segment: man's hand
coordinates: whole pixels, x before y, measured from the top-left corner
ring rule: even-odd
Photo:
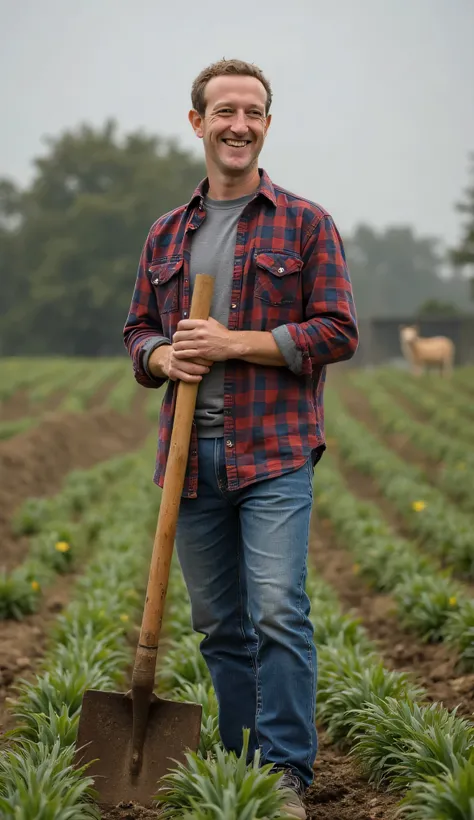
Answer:
[[[151,353],[148,363],[148,367],[153,376],[160,378],[168,378],[173,381],[179,380],[190,383],[197,383],[201,381],[203,376],[209,372],[212,361],[197,357],[193,360],[177,357],[174,349],[174,345],[161,345]]]
[[[212,362],[225,361],[233,356],[232,345],[232,340],[235,334],[213,318],[206,320],[181,320],[178,324],[178,328],[173,337],[173,349],[176,360],[182,361],[199,358]]]

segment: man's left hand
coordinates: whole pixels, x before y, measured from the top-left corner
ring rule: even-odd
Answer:
[[[203,358],[214,362],[225,361],[231,357],[231,347],[232,331],[211,317],[207,320],[200,320],[184,319],[178,323],[177,330],[172,339],[173,347],[176,357],[186,359]]]

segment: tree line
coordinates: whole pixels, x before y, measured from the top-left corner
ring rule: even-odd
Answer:
[[[7,178],[0,179],[0,355],[113,355],[123,352],[121,331],[128,310],[138,258],[150,225],[158,216],[187,201],[197,182],[205,176],[204,163],[174,141],[136,131],[122,137],[114,120],[97,129],[87,125],[48,140],[46,154],[34,160],[33,181],[23,189]],[[443,259],[436,239],[417,237],[410,227],[392,227],[379,231],[362,224],[350,235],[344,236],[359,316],[411,315],[424,310],[463,311],[469,303],[468,282],[456,274],[447,281],[441,277]],[[453,264],[461,267],[474,261],[474,188],[466,190],[466,201],[459,206],[468,219],[463,243],[451,256]]]

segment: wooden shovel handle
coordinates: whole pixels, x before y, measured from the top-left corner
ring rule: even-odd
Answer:
[[[191,384],[180,381],[178,385],[174,418],[170,445],[152,554],[141,629],[132,678],[132,688],[137,687],[151,690],[154,684],[156,657],[160,636],[181,497],[188,458],[192,426],[199,383]],[[190,319],[208,319],[212,300],[214,281],[213,277],[205,274],[197,274],[195,282],[190,313]]]

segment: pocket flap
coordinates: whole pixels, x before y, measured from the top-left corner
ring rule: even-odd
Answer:
[[[300,271],[303,265],[302,259],[284,254],[260,252],[256,254],[256,261],[258,266],[266,270],[277,277],[282,277]]]
[[[153,263],[148,269],[151,279],[153,285],[164,284],[170,280],[175,275],[179,272],[183,264],[183,258],[171,260],[165,260]]]

